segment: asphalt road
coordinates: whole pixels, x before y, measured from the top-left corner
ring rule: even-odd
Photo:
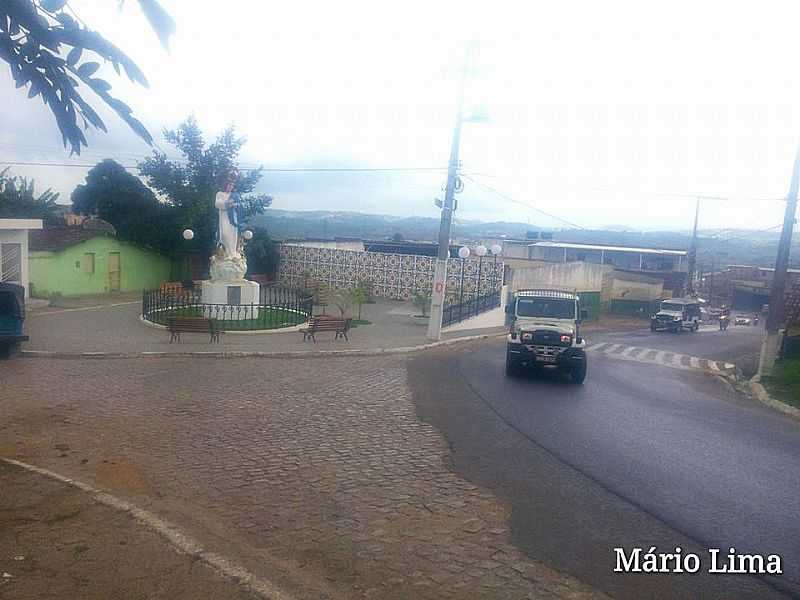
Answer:
[[[529,555],[619,598],[753,598],[800,597],[800,424],[743,396],[718,377],[592,355],[586,384],[579,387],[552,376],[511,379],[504,376],[504,341],[491,341],[468,349],[432,351],[411,360],[408,374],[419,416],[443,431],[451,447],[454,470],[473,481],[489,487],[512,506],[513,541]],[[748,333],[652,334],[648,331],[620,336],[619,342],[717,359],[729,359],[747,352],[757,338]],[[659,552],[673,552],[676,545],[701,557],[700,574],[616,574],[614,548],[653,547]],[[724,555],[732,545],[739,552],[781,555],[784,576],[708,575],[710,547],[721,548]],[[610,333],[595,341],[613,341]]]
[[[597,333],[588,335],[590,343],[608,342],[668,351],[675,351],[692,356],[735,363],[748,377],[755,374],[764,329],[760,326],[738,326],[730,325],[727,331],[719,331],[718,326],[704,325],[700,332],[695,333],[687,331],[677,334],[661,331],[652,333],[646,326],[640,330],[614,333]]]

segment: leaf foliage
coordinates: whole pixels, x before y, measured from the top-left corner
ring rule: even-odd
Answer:
[[[40,97],[52,114],[61,134],[64,146],[70,148],[72,154],[80,154],[82,148],[88,145],[83,131],[91,127],[107,132],[106,125],[86,98],[84,85],[110,108],[147,144],[152,145],[152,136],[128,106],[110,94],[112,87],[106,80],[94,77],[101,65],[98,59],[111,64],[118,75],[121,68],[131,81],[147,87],[148,83],[144,74],[134,61],[112,43],[71,16],[65,0],[3,0],[0,4],[0,59],[8,63],[16,88],[27,87],[28,98]],[[164,45],[175,27],[174,22],[155,0],[139,0],[139,5]]]

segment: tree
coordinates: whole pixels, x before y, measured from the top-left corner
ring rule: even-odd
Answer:
[[[262,227],[252,227],[253,234],[253,238],[246,243],[245,250],[248,268],[248,275],[253,274],[274,273],[278,263],[279,255],[276,243],[271,240],[266,229]]]
[[[399,232],[392,235],[391,241],[397,242],[401,242],[405,241],[404,236],[400,233]]]
[[[78,214],[96,216],[114,225],[119,238],[143,246],[153,248],[170,255],[178,246],[180,239],[174,232],[178,227],[176,223],[177,214],[174,208],[158,201],[154,193],[139,179],[114,160],[106,159],[94,166],[87,174],[85,183],[77,186],[71,195],[73,211]]]
[[[168,233],[178,239],[181,230],[188,228],[196,232],[192,242],[187,242],[185,247],[198,250],[207,258],[214,253],[217,214],[214,204],[215,195],[223,186],[227,178],[236,166],[239,153],[245,142],[245,138],[237,137],[233,126],[229,127],[208,146],[194,117],[189,117],[175,130],[164,130],[164,138],[178,149],[185,159],[181,162],[172,161],[162,152],[154,151],[153,156],[138,164],[140,172],[152,189],[161,194],[168,206],[174,207],[176,216],[174,229]],[[272,198],[264,194],[252,195],[251,193],[262,176],[262,168],[238,174],[235,189],[243,197],[242,222],[262,212],[271,204]]]
[[[85,130],[92,127],[106,132],[105,124],[83,95],[86,86],[121,118],[145,142],[152,146],[152,137],[142,123],[133,116],[131,108],[109,93],[112,87],[108,82],[95,76],[101,64],[91,59],[96,57],[111,63],[119,76],[121,67],[130,80],[147,87],[147,80],[137,65],[123,52],[96,32],[91,30],[68,13],[67,0],[6,0],[0,3],[0,58],[8,63],[17,88],[28,86],[28,98],[39,96],[52,113],[60,130],[65,148],[69,144],[72,153],[79,154],[82,146],[87,146],[87,141],[78,123],[79,117]],[[175,28],[175,23],[156,0],[138,0],[141,9],[164,45]],[[85,52],[91,55],[82,61]]]
[[[31,218],[49,220],[56,218],[58,208],[56,202],[59,194],[48,189],[40,195],[36,197],[34,181],[23,177],[10,176],[8,167],[0,172],[0,218]]]

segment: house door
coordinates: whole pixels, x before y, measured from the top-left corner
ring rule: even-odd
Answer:
[[[108,267],[109,289],[112,292],[120,290],[121,280],[121,273],[120,252],[113,252],[108,254]]]

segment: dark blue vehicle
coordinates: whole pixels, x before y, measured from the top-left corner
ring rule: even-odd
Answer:
[[[0,358],[8,358],[18,349],[20,342],[29,340],[28,336],[23,335],[23,324],[25,316],[25,288],[21,285],[10,283],[0,283]]]

